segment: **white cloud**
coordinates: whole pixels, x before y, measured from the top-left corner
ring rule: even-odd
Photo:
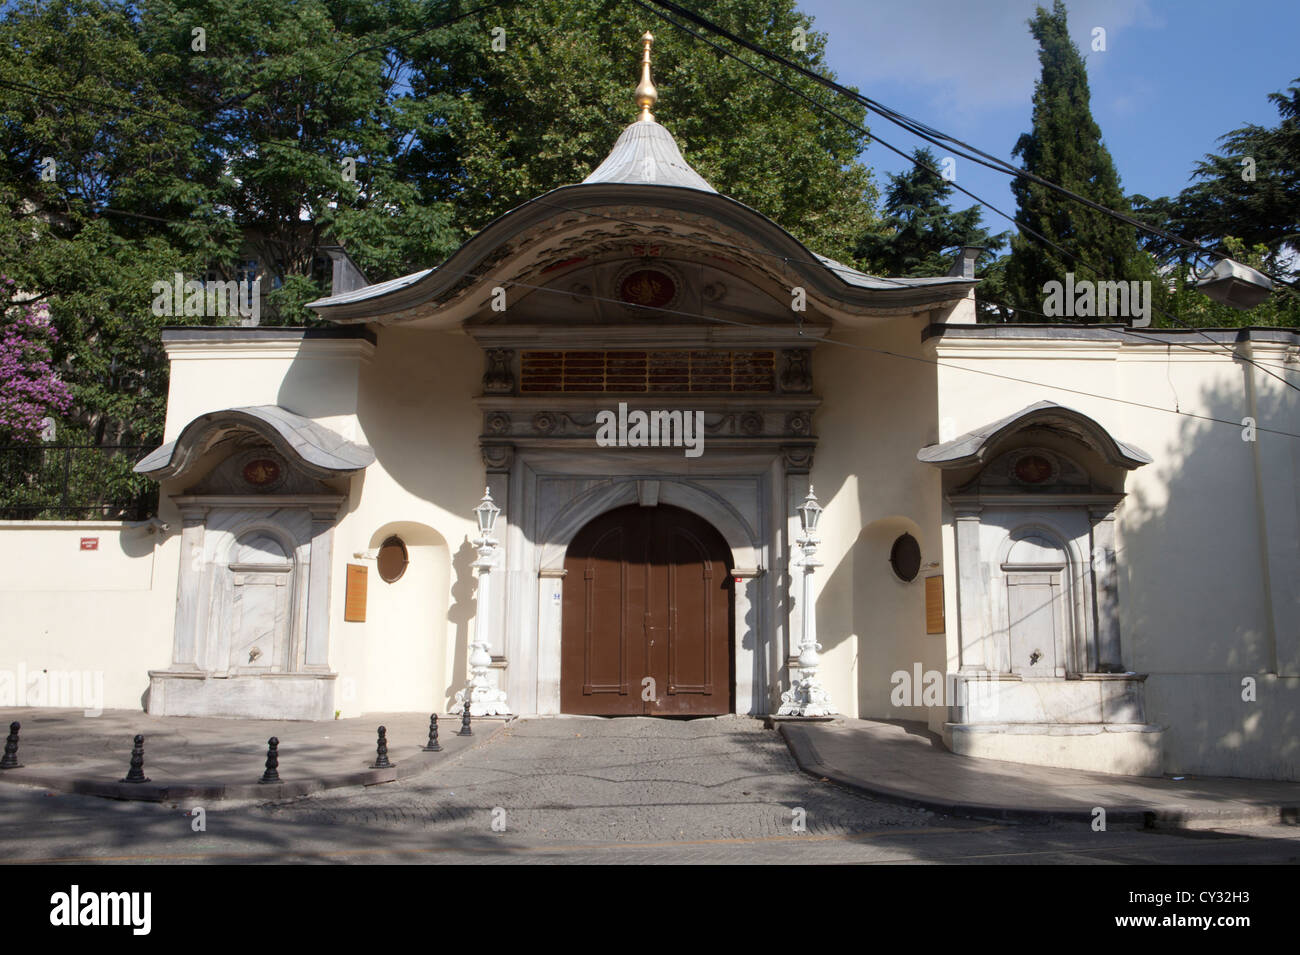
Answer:
[[[860,86],[869,96],[871,83],[903,84],[924,89],[942,114],[1001,108],[1026,103],[1040,72],[1036,45],[1026,25],[1040,0],[1003,0],[975,2],[968,0],[912,0],[866,5],[856,0],[801,0],[799,7],[815,18],[814,29],[828,34],[829,58],[833,63],[853,62],[851,73],[841,69],[841,79]],[[1158,27],[1163,23],[1149,8],[1147,0],[1071,0],[1067,4],[1072,38],[1086,56],[1090,76],[1105,72],[1107,55],[1121,53],[1125,32],[1133,26]],[[1090,53],[1094,27],[1105,28],[1108,54]],[[1042,0],[1041,5],[1050,8],[1052,0]]]

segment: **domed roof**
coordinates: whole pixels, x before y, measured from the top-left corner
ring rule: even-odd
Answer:
[[[685,161],[674,139],[667,129],[653,120],[638,120],[625,129],[604,161],[584,180],[583,184],[606,183],[644,184],[684,187],[715,193],[715,189]]]
[[[654,119],[651,109],[659,98],[651,77],[651,48],[654,38],[648,31],[642,37],[643,47],[641,80],[635,91],[635,101],[640,111],[636,121],[625,129],[604,161],[583,181],[583,185],[608,183],[684,187],[716,194],[716,190],[685,161],[672,135]]]

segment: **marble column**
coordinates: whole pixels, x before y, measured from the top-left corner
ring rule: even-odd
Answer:
[[[334,524],[337,516],[337,505],[332,505],[327,509],[312,509],[310,552],[307,579],[307,606],[303,663],[304,669],[310,671],[328,671],[330,580]]]
[[[1116,509],[1111,505],[1090,507],[1092,553],[1091,558],[1097,628],[1095,645],[1096,671],[1114,673],[1126,671],[1122,663],[1118,598],[1118,576],[1116,556]]]
[[[203,577],[205,532],[207,507],[190,505],[181,507],[183,523],[174,628],[174,646],[172,670],[199,670],[199,623]]]
[[[957,588],[959,611],[959,634],[960,668],[961,672],[981,672],[998,669],[996,649],[993,645],[993,636],[985,623],[988,616],[988,600],[984,584],[984,569],[981,562],[979,539],[981,526],[979,505],[953,505],[956,534]]]

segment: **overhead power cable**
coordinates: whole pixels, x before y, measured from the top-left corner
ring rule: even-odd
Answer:
[[[1214,254],[1196,243],[1145,222],[1129,214],[1108,207],[1059,184],[1011,163],[911,118],[859,92],[821,75],[801,64],[752,42],[700,15],[668,0],[648,1],[763,57],[795,71],[820,85],[858,102],[896,125],[941,148],[950,149],[964,158],[995,171],[1034,182],[1126,224],[1207,257]],[[640,6],[662,17],[641,0],[632,0]],[[1278,281],[1289,284],[1286,280],[1270,275]]]
[[[735,59],[742,64],[802,98],[819,110],[830,115],[856,131],[864,133],[883,146],[920,168],[938,177],[943,177],[939,171],[899,149],[842,114],[831,109],[780,78],[756,66],[679,23],[640,0],[632,1],[679,29],[724,54]],[[1093,272],[1099,278],[1103,277],[1102,271],[1081,259],[1076,255],[969,190],[953,182],[951,187],[968,196],[1018,227],[1027,234],[1050,246],[1058,252]],[[90,99],[82,95],[44,89],[26,84],[18,84],[0,80],[0,86],[7,86],[27,92],[34,92],[52,97],[87,102],[94,105],[140,113],[165,121],[193,127],[193,122],[149,112],[133,106],[120,106]],[[892,112],[885,107],[812,72],[775,54],[769,54],[760,47],[733,35],[719,26],[713,30],[784,65],[790,66],[843,94],[870,104],[871,108],[881,113]],[[458,21],[478,12],[500,5],[510,0],[497,0],[449,20],[406,35],[409,38]],[[1177,316],[1156,307],[1158,313],[1186,329],[1201,335],[1217,348],[1221,344],[1213,340],[1202,330],[1188,325]],[[113,209],[103,209],[107,213],[178,224],[188,224],[188,220],[170,220],[159,217]],[[790,257],[761,250],[755,250],[716,241],[713,244],[751,253],[756,252],[777,257],[787,262],[796,261]],[[1300,388],[1266,369],[1254,359],[1246,358],[1244,360],[1290,387]],[[860,274],[858,270],[822,261],[823,266],[834,272],[851,272]],[[1000,303],[990,303],[1048,318],[1044,313],[1021,307],[1010,306]],[[878,280],[902,287],[908,287],[908,283],[881,276],[870,276]],[[568,211],[608,218],[618,218],[578,209],[568,209]],[[690,19],[707,23],[701,16],[690,14]],[[660,5],[671,8],[677,5],[653,0]],[[345,60],[358,53],[365,52],[365,49],[352,52]],[[1171,343],[1184,347],[1193,347],[1186,343]],[[529,201],[550,205],[539,199]],[[1125,331],[1140,338],[1145,336]]]
[[[804,99],[820,110],[847,124],[856,131],[865,132],[872,139],[921,169],[941,178],[942,174],[929,165],[904,152],[855,122],[828,108],[792,85],[694,31],[643,0],[631,1],[682,31]],[[1086,268],[1101,281],[1106,279],[1104,271],[1086,261],[1008,213],[955,182],[949,181],[951,186],[1015,225],[1024,233],[1042,242],[1077,264]],[[796,64],[791,64],[793,68],[852,98],[859,95]],[[1203,332],[1188,325],[1178,317],[1153,305],[1154,311],[1184,328],[1198,333],[1217,346],[1216,342]],[[736,42],[756,50],[777,62],[788,62],[781,56],[767,53],[755,45],[736,37]],[[1298,391],[1300,387],[1255,364],[1262,371]],[[730,33],[719,27],[713,27],[714,32],[730,37]],[[658,0],[651,0],[662,6],[677,6]],[[697,14],[691,14],[692,21],[704,21]],[[1248,363],[1255,365],[1253,359],[1245,358]]]
[[[1055,384],[914,355],[909,355],[818,335],[816,342],[889,357],[957,370],[1134,407],[1226,425],[1241,429],[1243,422],[1210,416]],[[572,298],[576,296],[594,302],[637,308],[656,315],[674,315],[712,323],[766,332],[792,330],[787,326],[772,326],[709,315],[680,309],[638,305],[609,297],[523,282],[511,279],[497,279],[498,284]],[[481,280],[488,276],[489,270],[481,271],[447,269],[453,277]],[[1300,434],[1257,426],[1255,431],[1300,439]]]

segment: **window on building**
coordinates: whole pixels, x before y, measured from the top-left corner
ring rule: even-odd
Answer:
[[[921,561],[921,554],[918,541],[911,534],[903,534],[896,539],[891,549],[890,562],[895,574],[905,582],[910,582],[915,579],[919,572]]]
[[[387,583],[393,583],[402,577],[409,561],[408,553],[404,543],[398,536],[390,536],[380,547],[377,560],[379,576]]]

